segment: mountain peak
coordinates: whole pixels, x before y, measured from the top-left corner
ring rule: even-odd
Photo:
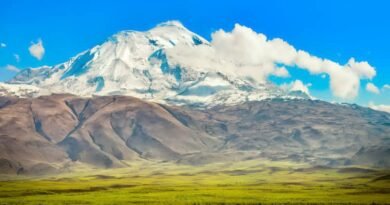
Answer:
[[[182,23],[180,21],[176,20],[171,20],[169,21],[168,21],[158,24],[157,27],[176,27],[186,29]]]

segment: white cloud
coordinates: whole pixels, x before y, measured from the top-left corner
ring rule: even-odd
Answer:
[[[310,96],[309,87],[311,86],[310,82],[309,84],[305,84],[300,80],[296,80],[287,84],[285,83],[280,86],[283,89],[287,91],[301,91],[301,92],[305,93]]]
[[[20,69],[12,65],[6,65],[5,68],[6,70],[14,72],[20,72]]]
[[[345,66],[340,64],[326,59],[322,59],[311,55],[304,51],[298,51],[297,55],[296,64],[299,68],[306,69],[312,74],[319,74],[324,73],[329,75],[330,79],[330,87],[332,92],[334,96],[339,97],[345,99],[351,99],[355,98],[358,94],[361,79],[372,79],[376,74],[375,68],[371,66],[366,62],[356,62],[352,57]]]
[[[390,85],[389,84],[385,84],[384,86],[383,84],[383,89],[389,89],[390,91]]]
[[[309,95],[310,94],[309,92],[309,88],[307,87],[311,86],[311,84],[307,84],[305,85],[302,81],[298,80],[295,80],[292,85],[291,90],[292,91],[301,91]]]
[[[39,60],[41,60],[43,58],[45,51],[42,40],[40,39],[39,38],[37,43],[31,42],[31,46],[29,47],[29,51],[32,56]]]
[[[351,58],[348,62],[348,64],[347,64],[351,70],[357,74],[360,78],[364,78],[371,79],[376,75],[376,72],[374,68],[367,63],[369,62],[364,61],[360,62],[356,62],[354,58]]]
[[[333,94],[335,96],[345,99],[352,99],[359,95],[358,94],[358,93],[360,85],[360,80],[358,76],[356,75],[350,70],[340,67],[334,63],[330,64],[335,64],[328,67],[333,69],[329,71],[330,81],[330,87]]]
[[[284,66],[296,66],[299,68],[304,69],[315,75],[321,75],[325,74],[329,75],[330,83],[330,88],[334,96],[345,99],[353,99],[358,95],[361,79],[372,79],[376,74],[375,68],[370,65],[366,62],[357,62],[353,57],[344,65],[329,60],[314,56],[305,51],[297,50],[291,45],[279,38],[269,39],[263,34],[255,32],[249,28],[236,24],[234,28],[230,33],[223,30],[219,30],[213,33],[210,45],[201,45],[193,47],[182,45],[167,50],[168,56],[174,56],[176,61],[171,63],[204,70],[218,70],[235,74],[247,76],[253,78],[259,82],[263,82],[267,80],[268,76],[273,75],[281,77],[286,77],[288,73]]]
[[[15,58],[16,62],[20,62],[20,56],[17,54],[13,54],[14,58]]]
[[[369,105],[370,108],[375,110],[382,111],[390,113],[390,105],[382,105],[384,104],[375,105],[374,103],[370,102]]]
[[[278,77],[282,77],[285,78],[290,77],[290,75],[287,69],[283,66],[282,67],[276,68],[275,69],[273,73],[271,74]]]
[[[169,62],[180,64],[184,66],[205,70],[220,70],[226,72],[250,77],[255,79],[260,82],[264,82],[270,74],[280,77],[289,77],[287,69],[283,66],[277,66],[276,63],[280,63],[286,65],[291,64],[296,50],[281,39],[274,39],[268,42],[264,34],[258,34],[246,27],[236,24],[233,32],[227,32],[220,30],[212,34],[212,40],[210,45],[201,45],[194,47],[189,47],[185,45],[179,45],[173,48],[167,50],[168,56],[174,56],[175,62]]]
[[[366,85],[366,89],[367,91],[375,94],[379,94],[380,92],[377,86],[376,86],[372,83],[367,83]]]
[[[4,43],[0,43],[0,48],[5,48],[7,45]]]

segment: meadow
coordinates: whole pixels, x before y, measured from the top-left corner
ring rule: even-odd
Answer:
[[[179,165],[171,163],[141,161],[130,163],[131,167],[107,170],[96,169],[80,166],[71,172],[57,175],[36,177],[28,176],[0,176],[0,204],[156,204],[390,204],[390,171],[386,170],[358,167],[331,168],[325,167],[314,167],[303,164],[284,162],[250,160],[236,163],[218,163],[201,166]]]

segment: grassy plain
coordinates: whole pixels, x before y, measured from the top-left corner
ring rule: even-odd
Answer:
[[[58,175],[39,177],[15,177],[3,176],[0,185],[0,204],[119,204],[318,204],[390,204],[390,171],[364,168],[340,168],[310,167],[304,164],[294,164],[286,162],[257,161],[253,160],[229,164],[225,163],[200,166],[191,166],[157,162],[142,162],[132,163],[129,168],[103,170],[81,167],[72,172]]]

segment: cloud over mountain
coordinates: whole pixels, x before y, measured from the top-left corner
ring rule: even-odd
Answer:
[[[307,70],[310,74],[317,75],[329,74],[330,78],[330,88],[334,96],[344,99],[354,99],[358,94],[361,79],[372,79],[376,74],[375,68],[365,61],[359,62],[352,58],[344,65],[333,61],[315,56],[306,51],[298,50],[284,40],[279,38],[269,39],[262,33],[257,33],[251,29],[242,25],[236,24],[233,30],[229,32],[223,30],[219,30],[213,33],[210,45],[200,45],[195,47],[181,46],[177,46],[169,50],[168,54],[174,58],[178,64],[195,68],[204,69],[214,69],[238,74],[252,78],[259,82],[263,82],[267,80],[268,76],[272,75],[285,77],[288,76],[288,72],[283,66],[281,71],[279,65],[285,66],[296,67]]]
[[[283,84],[280,86],[284,89],[291,91],[300,91],[308,95],[310,95],[309,88],[311,85],[311,83],[307,84],[305,84],[300,80],[296,80],[292,82],[287,84]]]
[[[372,83],[367,83],[366,85],[366,89],[367,91],[375,94],[379,94],[380,93],[379,88]]]
[[[386,112],[390,113],[390,105],[380,104],[375,104],[372,102],[370,102],[369,105],[369,107],[375,110]]]
[[[20,72],[21,70],[15,66],[11,65],[7,65],[6,64],[5,69],[12,72]]]

